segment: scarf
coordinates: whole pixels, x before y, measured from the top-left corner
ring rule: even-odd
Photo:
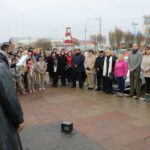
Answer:
[[[108,65],[107,62],[108,57],[105,57],[104,61],[103,72],[103,76],[111,77],[110,76],[110,75],[112,71],[112,55],[109,59],[109,66],[106,65]],[[107,69],[108,67],[108,71]],[[107,73],[108,73],[108,74],[107,75]]]

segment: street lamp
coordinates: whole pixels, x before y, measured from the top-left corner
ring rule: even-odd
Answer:
[[[101,17],[99,18],[95,18],[87,19],[85,22],[85,52],[87,48],[86,41],[87,43],[87,36],[86,38],[87,34],[87,23],[90,21],[96,20],[99,21],[99,30],[100,34],[99,32],[100,36],[100,47],[101,45]]]
[[[139,24],[134,22],[132,23],[133,29],[134,43],[135,41],[136,37],[135,39],[137,32],[136,28],[138,25]]]
[[[86,50],[87,46],[86,48],[87,44],[86,46],[87,38],[86,40],[87,28],[87,24],[89,21],[98,20],[98,18],[90,18],[92,19],[87,19],[85,22],[85,52]]]
[[[135,36],[137,32],[136,28],[138,24],[139,23],[134,23],[136,22],[132,23],[133,29],[133,33]]]

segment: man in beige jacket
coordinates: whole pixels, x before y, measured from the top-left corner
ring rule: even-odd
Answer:
[[[85,60],[85,65],[87,77],[88,87],[89,90],[93,90],[94,88],[94,66],[96,58],[93,54],[93,50],[89,50],[88,54]]]

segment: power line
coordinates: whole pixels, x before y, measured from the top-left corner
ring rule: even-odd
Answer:
[[[104,24],[101,25],[103,26],[112,25],[113,24],[127,22],[133,20],[131,21],[138,19],[142,17],[137,17],[135,18],[127,19],[123,20],[119,20],[117,21]],[[73,34],[77,35],[78,34],[82,34],[83,31],[84,33],[84,29],[82,30],[77,31],[79,32],[73,32]],[[92,26],[88,26],[88,28],[98,27],[100,25],[90,25]],[[101,29],[104,31],[104,28]],[[88,31],[91,32],[91,31],[92,30]],[[105,28],[105,30],[106,30],[106,29]]]

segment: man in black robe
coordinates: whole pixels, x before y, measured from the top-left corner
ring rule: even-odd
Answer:
[[[22,147],[19,135],[19,132],[23,129],[24,125],[23,113],[22,110],[21,106],[17,97],[16,91],[12,80],[11,74],[8,67],[8,61],[6,56],[4,54],[3,56],[3,60],[0,59],[0,150],[22,150]]]

